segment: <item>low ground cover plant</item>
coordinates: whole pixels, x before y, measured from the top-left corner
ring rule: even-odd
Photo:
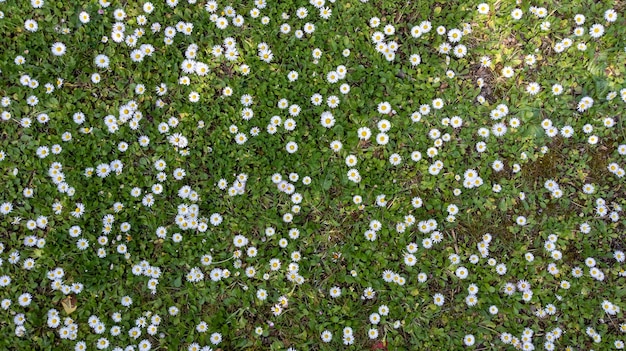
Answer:
[[[8,350],[370,350],[623,350],[626,337],[624,179],[626,159],[625,104],[626,21],[623,1],[515,2],[324,0],[296,1],[198,1],[194,0],[120,1],[0,0],[0,348]]]

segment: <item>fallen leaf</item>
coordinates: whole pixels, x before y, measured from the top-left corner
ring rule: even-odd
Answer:
[[[377,341],[372,347],[372,350],[388,350],[386,345],[387,344],[381,341]]]
[[[77,307],[76,303],[77,301],[75,297],[71,295],[60,301],[62,305],[64,310],[68,315],[75,311]]]

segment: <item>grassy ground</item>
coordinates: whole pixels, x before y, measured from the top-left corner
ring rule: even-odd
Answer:
[[[31,3],[0,2],[2,120],[0,130],[0,349],[87,350],[334,350],[339,348],[385,350],[621,349],[626,329],[624,317],[624,164],[626,136],[624,125],[626,34],[623,1],[581,1],[540,3],[435,1],[345,1],[215,2],[175,1],[141,3],[84,1],[73,3],[35,0]],[[507,295],[507,283],[516,291]]]

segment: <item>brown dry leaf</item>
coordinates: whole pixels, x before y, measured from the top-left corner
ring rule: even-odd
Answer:
[[[60,301],[62,302],[61,303],[65,312],[69,315],[70,314],[76,310],[77,306],[76,301],[77,303],[77,301],[75,297],[71,295]]]

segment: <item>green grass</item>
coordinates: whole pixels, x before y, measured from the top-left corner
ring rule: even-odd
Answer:
[[[0,211],[0,349],[49,350],[148,350],[382,350],[516,350],[506,338],[518,340],[517,349],[611,350],[623,345],[626,322],[624,315],[624,167],[626,136],[624,123],[626,34],[623,2],[596,1],[548,2],[533,10],[546,13],[545,19],[531,13],[531,4],[521,4],[522,18],[513,20],[514,2],[487,2],[488,12],[481,15],[478,2],[337,1],[324,3],[332,12],[325,20],[312,1],[218,2],[215,17],[225,16],[230,25],[220,30],[202,1],[154,2],[152,13],[144,12],[144,3],[82,1],[74,3],[46,0],[40,9],[27,2],[2,1],[0,71]],[[382,42],[398,44],[393,59],[378,51],[371,37],[390,24],[394,29]],[[505,285],[528,281],[533,294],[526,302],[521,291],[506,295]],[[116,22],[123,23],[125,37],[135,34],[136,47],[114,41]],[[208,74],[184,73],[184,59],[206,64]],[[168,42],[164,32],[179,25],[194,24],[190,36],[179,32]],[[473,169],[483,182],[479,187],[464,185],[464,173]],[[123,164],[121,172],[98,176],[99,165]],[[130,53],[151,44],[153,52],[134,63]],[[227,60],[226,37],[233,39],[239,57]],[[326,75],[344,66],[345,76],[333,84]],[[263,42],[273,53],[272,61],[262,61],[259,47]],[[224,13],[229,7],[244,20],[240,28]],[[428,21],[432,29],[414,38],[415,28]],[[64,54],[56,57],[51,48],[57,41],[66,45]],[[605,32],[595,39],[589,32],[598,23]],[[463,35],[457,43],[447,36],[455,28]],[[326,127],[321,118],[331,112],[335,123]],[[468,303],[469,289],[477,289],[476,304]],[[496,123],[505,123],[507,132],[497,137]],[[97,55],[106,55],[108,66],[95,64]],[[52,275],[59,267],[65,273],[56,284]],[[592,107],[578,108],[585,97],[593,99]],[[315,31],[295,36],[309,22]],[[122,110],[133,103],[136,113],[126,116]],[[368,127],[372,136],[364,140],[358,132]],[[535,95],[527,89],[532,82],[541,88]],[[248,107],[240,99],[247,93],[253,98]],[[321,104],[311,103],[313,94],[322,94]],[[297,152],[286,152],[290,142],[297,142]],[[332,95],[340,100],[336,107],[326,102]],[[242,118],[245,107],[252,110],[253,118]],[[586,16],[583,24],[575,24],[577,13]],[[290,185],[281,190],[276,174]],[[609,9],[615,10],[615,21],[606,20]],[[418,66],[410,63],[414,53],[421,57]],[[322,341],[325,331],[333,334],[330,343]],[[287,118],[295,120],[296,128],[285,127]],[[188,141],[175,146],[174,134]],[[30,20],[36,21],[37,31],[28,31]],[[439,293],[446,301],[440,306],[434,302]],[[504,67],[511,67],[515,74],[506,78]],[[180,196],[186,188],[198,198]],[[334,151],[330,145],[338,140],[343,148]],[[126,17],[115,19],[117,9],[123,9]],[[367,239],[376,223],[376,240]],[[561,94],[553,94],[553,85],[561,84]],[[393,111],[378,111],[385,101]],[[331,297],[334,287],[342,289],[339,297]],[[168,88],[163,95],[156,93],[162,83]],[[298,17],[300,7],[308,10],[305,18]],[[149,145],[140,145],[140,137],[149,137]],[[160,160],[167,165],[160,171],[154,164]],[[419,228],[429,220],[436,228]],[[384,129],[387,141],[377,141]],[[188,275],[199,270],[201,280]],[[549,179],[559,186],[546,188]],[[300,113],[289,114],[295,104]]]

